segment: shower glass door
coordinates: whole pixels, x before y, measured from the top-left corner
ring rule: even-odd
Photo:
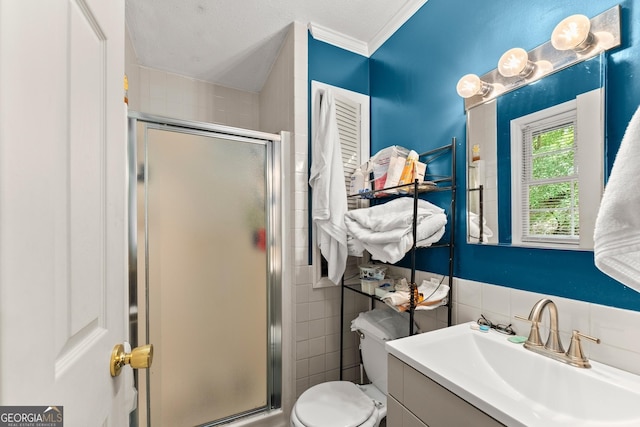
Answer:
[[[272,377],[274,373],[274,355],[272,350],[274,314],[269,301],[274,298],[272,265],[267,244],[271,234],[272,213],[267,204],[271,190],[271,141],[138,123],[138,192],[144,203],[138,202],[138,225],[144,227],[144,245],[139,244],[138,255],[146,261],[138,264],[138,299],[146,294],[145,312],[146,326],[141,334],[154,346],[154,359],[147,378],[146,425],[171,427],[211,425],[270,408],[275,405]]]

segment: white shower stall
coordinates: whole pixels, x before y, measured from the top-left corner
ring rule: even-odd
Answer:
[[[132,112],[129,119],[130,209],[130,276],[131,336],[135,345],[154,344],[154,361],[148,372],[139,371],[137,379],[139,424],[151,426],[178,426],[215,425],[281,407],[281,275],[280,148],[282,136],[210,124],[182,121]]]

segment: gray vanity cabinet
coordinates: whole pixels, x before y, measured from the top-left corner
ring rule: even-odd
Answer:
[[[392,355],[388,355],[388,372],[387,427],[438,427],[461,426],[488,427],[504,426],[502,424],[459,397]]]

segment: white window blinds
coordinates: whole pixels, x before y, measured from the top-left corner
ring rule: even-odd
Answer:
[[[579,210],[578,160],[577,151],[578,138],[576,120],[576,109],[532,122],[522,128],[521,190],[520,192],[522,241],[578,244],[580,231]]]

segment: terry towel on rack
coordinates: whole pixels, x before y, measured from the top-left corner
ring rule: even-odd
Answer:
[[[468,212],[468,226],[469,242],[478,243],[480,234],[479,217],[476,213],[472,212]],[[484,243],[487,243],[492,236],[493,238],[493,233],[491,229],[487,226],[486,222],[486,218],[483,218],[483,230],[482,234]]]
[[[312,188],[312,218],[315,228],[318,246],[323,256],[328,261],[328,278],[335,284],[339,284],[345,269],[348,253],[346,228],[344,222],[344,215],[347,210],[347,199],[340,143],[336,117],[336,111],[334,98],[330,91],[321,90],[316,102],[318,106],[317,128],[315,132],[313,143],[312,161],[309,184]]]
[[[594,256],[596,266],[605,273],[640,293],[640,217],[637,213],[640,208],[640,193],[636,190],[640,185],[640,107],[633,116],[627,128],[614,162],[608,182],[606,186],[596,220],[594,238]]]
[[[449,286],[442,283],[424,280],[421,285],[416,289],[423,300],[414,302],[416,310],[432,310],[443,304],[448,296],[450,290]],[[380,299],[395,310],[401,312],[409,310],[410,300],[410,291],[397,291],[393,292],[389,292]]]
[[[345,224],[350,235],[361,243],[364,248],[371,254],[373,258],[385,262],[394,263],[402,259],[405,254],[410,250],[413,244],[413,199],[405,197],[396,199],[384,204],[378,205],[372,207],[348,211],[345,215]],[[444,233],[447,219],[443,209],[419,198],[418,205],[416,239],[416,246],[421,247],[428,246],[440,239]]]

